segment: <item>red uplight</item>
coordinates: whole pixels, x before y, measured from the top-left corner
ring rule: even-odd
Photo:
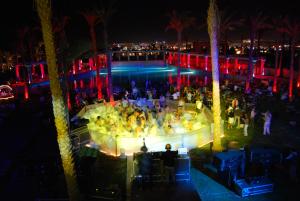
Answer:
[[[26,83],[24,86],[24,96],[25,100],[29,99],[29,96],[28,87]]]
[[[45,76],[44,65],[42,64],[40,64],[41,76],[42,80]]]

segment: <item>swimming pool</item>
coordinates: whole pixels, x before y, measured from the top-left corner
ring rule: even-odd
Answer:
[[[150,62],[112,62],[112,69],[113,87],[128,87],[133,80],[137,87],[145,87],[146,81],[157,85],[162,84],[168,82],[171,84],[175,83],[177,78],[177,67],[168,65],[169,66],[164,66],[163,62]],[[95,83],[96,71],[91,71],[89,72],[70,76],[69,80],[71,85],[75,88],[79,87],[84,88],[87,86],[93,87]],[[183,84],[189,85],[191,81],[197,81],[204,80],[205,73],[198,70],[187,68],[181,68],[181,79]],[[101,69],[100,74],[101,79],[102,83],[106,84],[107,69]]]

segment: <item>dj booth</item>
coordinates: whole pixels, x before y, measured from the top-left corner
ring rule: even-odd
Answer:
[[[165,182],[166,178],[164,173],[163,158],[162,160],[163,154],[163,152],[148,152],[150,153],[146,153],[150,159],[151,166],[149,174],[143,176],[145,177],[149,180],[151,177],[151,182]],[[178,155],[178,151],[171,151],[174,155],[175,159],[175,167],[174,165],[175,173],[175,180],[178,181],[185,181],[189,182],[190,180],[190,165],[191,167],[190,157],[187,155]],[[140,173],[141,165],[143,163],[139,163],[139,159],[142,155],[142,153],[135,153],[134,156],[134,171],[133,169],[135,179],[143,179],[141,174]]]

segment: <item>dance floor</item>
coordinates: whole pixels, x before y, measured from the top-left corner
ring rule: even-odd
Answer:
[[[188,150],[193,148],[200,147],[211,142],[213,140],[213,136],[211,130],[212,115],[210,110],[204,107],[201,113],[196,113],[195,111],[196,105],[191,103],[185,105],[180,117],[176,118],[174,117],[176,113],[178,105],[178,101],[168,101],[167,104],[170,109],[164,113],[162,125],[158,126],[157,119],[148,117],[144,127],[138,131],[133,130],[131,124],[123,120],[129,118],[123,117],[122,119],[123,110],[118,107],[122,107],[122,102],[114,102],[113,107],[111,103],[102,104],[95,104],[84,107],[77,115],[78,118],[84,118],[89,120],[88,129],[93,143],[97,144],[102,152],[112,155],[119,155],[122,153],[129,155],[139,152],[144,140],[149,152],[164,151],[165,149],[165,144],[170,143],[174,151],[181,147],[186,147]],[[145,104],[149,104],[145,100],[144,103],[137,103],[137,101],[131,100],[131,104],[136,106],[133,108],[145,109]],[[152,116],[151,110],[148,110],[149,114],[148,116]],[[97,122],[100,117],[102,123]]]

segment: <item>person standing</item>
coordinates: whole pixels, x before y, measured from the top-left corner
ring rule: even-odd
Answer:
[[[186,97],[187,95],[187,102],[190,103],[192,102],[192,95],[191,91],[188,91]]]
[[[243,129],[244,136],[248,136],[248,130],[249,122],[249,118],[247,114],[245,112],[243,120],[244,122],[244,131]]]
[[[264,115],[264,128],[263,135],[270,135],[270,128],[272,116],[271,112],[268,110],[267,109],[266,113],[262,114]]]
[[[234,110],[234,123],[238,129],[239,127],[240,129],[240,124],[241,110],[238,105]]]
[[[237,98],[234,98],[232,101],[232,108],[235,109],[239,104]]]
[[[171,146],[170,144],[166,144],[165,148],[166,150],[163,154],[162,156],[164,168],[165,177],[169,184],[175,182],[175,158],[176,158],[175,154],[171,152]]]
[[[228,127],[226,128],[231,129],[232,129],[234,124],[234,112],[232,107],[230,105],[228,109],[227,108],[228,120]]]
[[[256,114],[256,110],[255,107],[253,107],[250,114],[250,126],[253,127],[254,127]]]
[[[145,144],[145,141],[144,144],[141,148],[141,152],[143,152],[139,155],[138,160],[139,170],[139,174],[142,176],[141,181],[142,186],[143,190],[145,188],[147,183],[150,182],[151,182],[151,156],[147,153],[148,149]]]
[[[197,113],[201,113],[203,105],[202,100],[198,99],[197,101],[196,99],[196,111]]]

